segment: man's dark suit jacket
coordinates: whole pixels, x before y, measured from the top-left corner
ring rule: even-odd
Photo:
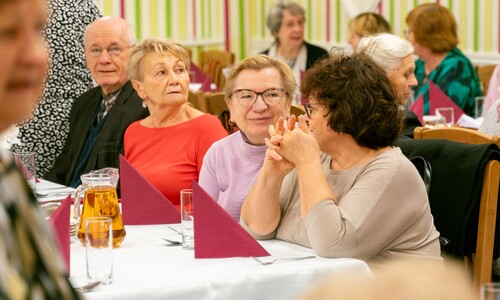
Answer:
[[[103,126],[91,152],[89,159],[82,173],[83,174],[106,167],[119,167],[119,154],[123,154],[124,145],[123,141],[124,133],[129,124],[138,120],[143,119],[149,115],[148,109],[142,107],[142,101],[134,90],[130,81],[128,81],[121,91],[115,102],[105,117]],[[95,118],[102,101],[102,94],[100,86],[86,92],[80,96],[74,101],[70,114],[70,130],[61,154],[57,158],[53,167],[45,176],[45,179],[69,186],[73,177],[74,171],[83,148],[89,133],[89,130]]]
[[[304,42],[305,45],[307,50],[306,70],[310,68],[317,60],[328,55],[328,52],[324,49],[320,47]],[[268,49],[260,53],[263,54],[268,55],[269,53],[269,49]]]

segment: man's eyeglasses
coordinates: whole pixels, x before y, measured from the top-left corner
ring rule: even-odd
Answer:
[[[116,46],[112,46],[112,47],[104,49],[96,47],[94,47],[90,48],[88,52],[90,56],[95,58],[100,57],[102,53],[105,50],[110,56],[117,57],[124,51],[134,46],[122,47]]]
[[[284,89],[280,88],[272,88],[264,90],[263,92],[257,92],[253,90],[249,89],[238,89],[234,91],[231,95],[236,94],[237,99],[240,104],[244,106],[252,106],[256,101],[258,96],[261,96],[264,102],[269,106],[275,105],[279,103],[283,97],[287,93]]]
[[[304,105],[304,109],[308,118],[311,118],[311,116],[314,111],[313,107],[312,106],[316,105],[320,105],[320,103],[305,103]]]

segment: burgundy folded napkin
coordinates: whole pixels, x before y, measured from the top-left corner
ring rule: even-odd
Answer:
[[[240,257],[265,256],[271,255],[248,233],[219,205],[212,199],[210,195],[193,180],[192,186],[193,194],[194,224],[195,250],[195,258],[217,258]]]
[[[202,83],[208,77],[192,62],[191,62],[189,71],[193,73],[193,78],[191,83]]]
[[[69,194],[66,199],[62,201],[61,205],[57,208],[50,218],[56,237],[60,251],[63,255],[64,261],[66,265],[67,273],[70,274],[70,215],[71,197]]]
[[[459,120],[464,113],[462,109],[457,105],[442,91],[431,81],[429,81],[429,99],[430,105],[429,110],[430,114],[435,115],[435,110],[439,108],[444,108],[449,107],[453,108],[454,116],[455,121]]]
[[[123,221],[125,225],[169,224],[180,223],[181,218],[180,213],[171,202],[148,181],[120,154],[120,180],[121,192],[122,214]]]
[[[212,90],[211,87],[212,82],[210,78],[207,75],[202,82],[202,84],[199,90],[205,92],[210,92]]]
[[[425,124],[423,119],[424,113],[424,96],[422,93],[415,102],[411,105],[410,110],[414,112],[417,116],[421,124]]]

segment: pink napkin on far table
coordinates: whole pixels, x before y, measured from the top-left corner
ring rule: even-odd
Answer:
[[[414,112],[417,116],[421,124],[425,124],[423,119],[424,113],[424,96],[422,93],[415,102],[411,105],[410,110]]]
[[[210,195],[193,180],[192,186],[193,194],[194,233],[195,243],[195,258],[217,258],[240,257],[263,256],[269,256],[270,254],[248,233],[218,204],[212,199]]]
[[[457,105],[442,91],[431,81],[429,81],[429,100],[430,104],[429,108],[429,112],[431,115],[435,115],[435,109],[449,107],[453,108],[455,122],[459,120],[464,113],[462,109]]]
[[[60,251],[63,255],[64,261],[66,265],[67,273],[70,274],[70,215],[71,197],[69,194],[68,196],[55,211],[50,218],[51,223],[52,223]]]
[[[193,73],[192,83],[202,83],[207,77],[192,61],[190,65],[189,71]]]
[[[120,154],[120,180],[121,192],[122,214],[123,221],[125,225],[169,224],[180,223],[181,218],[180,213],[171,202],[148,181]]]

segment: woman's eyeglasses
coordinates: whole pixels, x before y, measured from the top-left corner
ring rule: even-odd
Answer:
[[[304,105],[304,109],[306,114],[308,118],[311,118],[311,116],[314,111],[314,110],[313,106],[316,105],[320,105],[320,103],[305,103]]]
[[[280,88],[271,88],[265,90],[262,92],[257,92],[253,90],[249,89],[238,89],[233,92],[231,96],[235,94],[239,103],[244,106],[252,106],[256,101],[259,95],[261,96],[264,102],[269,106],[275,105],[279,103],[283,97],[287,93],[284,89]]]

